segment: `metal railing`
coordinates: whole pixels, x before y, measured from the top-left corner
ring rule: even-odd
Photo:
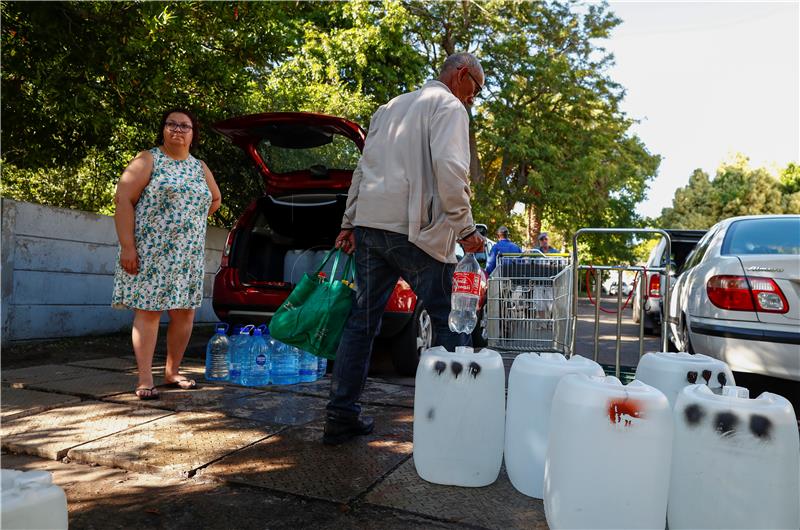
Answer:
[[[620,353],[623,303],[622,298],[623,271],[635,271],[640,279],[637,286],[641,294],[639,302],[642,316],[639,323],[639,356],[644,355],[644,305],[647,298],[647,272],[663,274],[663,288],[661,328],[661,341],[662,351],[667,351],[667,324],[666,313],[669,307],[671,260],[671,237],[666,231],[659,229],[607,228],[582,228],[573,235],[573,263],[572,318],[568,340],[570,357],[574,354],[577,337],[578,303],[580,271],[594,271],[595,283],[594,346],[594,360],[597,361],[599,350],[601,271],[617,271],[616,343],[615,348],[615,375],[620,378]],[[643,234],[660,235],[666,239],[666,254],[665,266],[647,269],[640,266],[599,266],[588,264],[581,264],[578,249],[578,239],[581,234],[605,234],[628,235]]]

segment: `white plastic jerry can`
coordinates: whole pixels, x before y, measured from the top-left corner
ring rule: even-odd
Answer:
[[[800,444],[793,407],[788,400],[778,395],[764,392],[757,399],[750,399],[746,387],[725,387],[721,396],[714,394],[704,385],[694,385],[684,389],[678,396],[674,412],[675,431],[670,489],[668,520],[670,529],[701,528],[752,529],[800,529]]]
[[[704,384],[717,393],[721,393],[723,387],[727,385],[735,385],[734,377],[726,362],[701,354],[691,354],[684,352],[651,352],[646,354],[640,359],[636,372],[635,378],[662,391],[667,397],[673,407],[680,391],[687,386],[695,384]]]
[[[514,360],[509,375],[506,420],[505,449],[504,454],[506,470],[513,486],[523,494],[539,499],[543,498],[544,467],[548,437],[551,405],[557,384],[564,375],[571,373],[581,373],[592,376],[604,376],[603,370],[599,364],[585,357],[573,356],[568,360],[560,353],[543,352],[519,354]]]
[[[416,471],[422,479],[436,484],[476,487],[489,485],[497,479],[502,464],[505,415],[505,373],[501,357],[497,352],[485,349],[473,354],[472,348],[460,348],[457,353],[448,352],[441,347],[425,351],[421,357],[416,374],[413,433],[413,454]]]
[[[23,529],[36,530],[67,529],[68,525],[67,503],[64,491],[59,487],[52,484],[52,475],[46,471],[30,471],[26,472],[7,469],[1,469],[0,473],[2,489],[2,502],[0,503],[1,521],[0,528],[11,530]]]
[[[590,377],[583,374],[568,374],[557,385],[552,404],[544,480],[544,505],[547,522],[552,529],[570,528],[665,529],[672,441],[672,415],[668,401],[662,392],[637,380],[624,387],[616,377]]]

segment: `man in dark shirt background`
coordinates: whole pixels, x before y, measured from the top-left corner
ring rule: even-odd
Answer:
[[[504,226],[500,226],[497,230],[497,234],[498,240],[490,250],[487,260],[486,271],[490,275],[497,265],[496,261],[499,254],[521,253],[520,247],[508,239],[509,230]]]

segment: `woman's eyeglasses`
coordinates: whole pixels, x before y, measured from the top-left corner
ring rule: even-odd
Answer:
[[[190,132],[193,128],[191,124],[185,123],[179,123],[172,121],[167,121],[164,126],[171,131],[185,133]]]

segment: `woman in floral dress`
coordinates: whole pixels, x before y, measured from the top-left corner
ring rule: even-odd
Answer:
[[[180,375],[179,368],[192,331],[195,309],[201,305],[203,296],[204,252],[207,218],[221,206],[220,190],[206,164],[189,154],[198,142],[197,121],[193,114],[183,109],[172,109],[163,114],[157,141],[160,146],[139,153],[125,169],[117,185],[115,223],[120,244],[119,259],[116,267],[112,305],[118,308],[129,308],[135,311],[132,332],[132,342],[138,368],[138,384],[134,393],[141,399],[158,399],[158,393],[153,382],[152,363],[162,311],[167,311],[169,316],[165,383],[184,389],[195,388],[195,381]]]

